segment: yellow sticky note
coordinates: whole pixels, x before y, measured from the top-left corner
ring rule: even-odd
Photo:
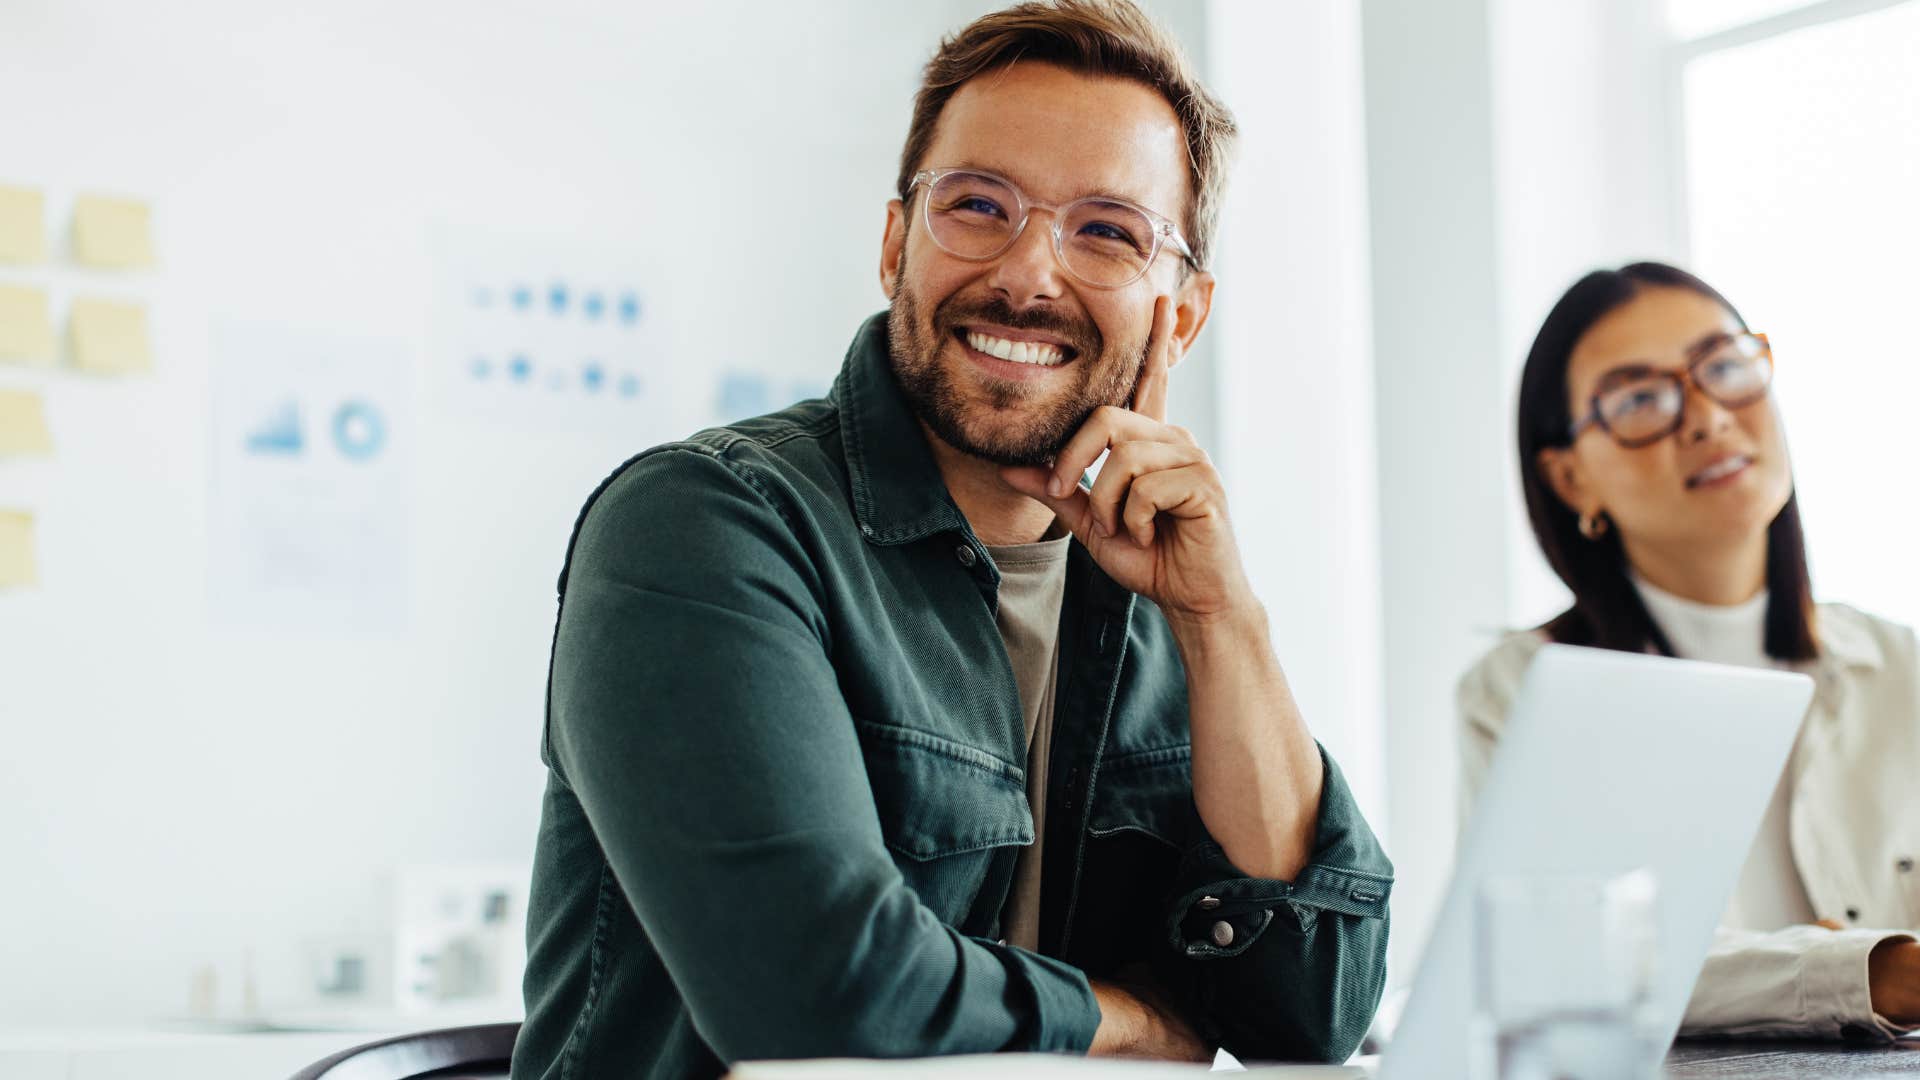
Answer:
[[[46,259],[44,215],[44,197],[39,191],[0,185],[0,263],[40,263]]]
[[[27,391],[0,390],[0,457],[51,454],[53,449],[51,435],[46,421],[42,398],[38,393]]]
[[[0,511],[0,588],[16,587],[36,584],[38,579],[34,547],[33,515],[16,511]]]
[[[46,290],[32,287],[0,284],[0,362],[15,362],[49,364],[53,361],[54,347],[49,299]]]
[[[100,196],[83,195],[76,198],[73,221],[73,247],[76,260],[84,266],[117,269],[148,267],[154,262],[149,207],[141,201]]]
[[[72,304],[70,324],[73,364],[81,370],[99,374],[135,374],[151,371],[152,361],[145,309],[137,304],[90,298],[76,298]]]

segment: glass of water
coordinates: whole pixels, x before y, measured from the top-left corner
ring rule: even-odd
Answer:
[[[1650,1080],[1659,1076],[1663,1048],[1652,1022],[1651,1007],[1658,950],[1656,884],[1652,871],[1639,870],[1615,877],[1571,876],[1518,876],[1491,878],[1480,889],[1476,922],[1476,1080]]]

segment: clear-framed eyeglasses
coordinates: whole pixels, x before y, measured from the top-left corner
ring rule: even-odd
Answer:
[[[1062,267],[1074,278],[1091,287],[1114,290],[1132,283],[1144,275],[1164,246],[1170,248],[1196,269],[1200,269],[1188,244],[1172,221],[1150,210],[1122,200],[1101,196],[1082,198],[1058,207],[1031,201],[1013,182],[991,173],[974,169],[936,168],[917,172],[907,190],[908,199],[916,188],[924,188],[921,213],[928,234],[942,251],[966,261],[987,261],[998,257],[1011,248],[1025,230],[1033,210],[1046,210],[1052,215],[1051,233],[1054,250]]]
[[[1676,431],[1683,425],[1688,386],[1696,388],[1706,397],[1731,410],[1756,403],[1768,395],[1774,372],[1773,354],[1765,334],[1745,332],[1712,338],[1695,349],[1683,370],[1662,369],[1640,364],[1611,369],[1601,377],[1590,399],[1588,412],[1570,427],[1570,438],[1577,440],[1589,427],[1599,427],[1623,447],[1631,449],[1652,445]]]

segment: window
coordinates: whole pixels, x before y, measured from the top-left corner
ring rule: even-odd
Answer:
[[[1920,64],[1920,0],[1875,4],[1827,1],[1765,33],[1729,33],[1681,48],[1688,219],[1693,268],[1740,306],[1755,328],[1770,333],[1778,360],[1777,390],[1794,458],[1817,593],[1909,623],[1920,623],[1920,488],[1915,474],[1920,462],[1920,278]],[[1669,0],[1678,25],[1681,12],[1737,7],[1765,15],[1783,6],[1775,0]]]

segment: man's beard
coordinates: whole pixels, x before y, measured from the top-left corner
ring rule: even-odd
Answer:
[[[1001,299],[961,306],[951,297],[935,310],[929,327],[922,324],[921,308],[903,273],[889,312],[890,349],[896,378],[916,416],[943,441],[962,452],[1005,466],[1041,466],[1049,464],[1098,406],[1126,404],[1144,363],[1146,346],[1117,348],[1107,356],[1103,338],[1094,326],[1077,324],[1043,308],[1019,314]],[[939,357],[943,347],[954,338],[955,327],[973,322],[992,323],[1013,329],[1042,330],[1065,337],[1076,351],[1069,363],[1082,367],[1079,386],[1053,402],[1045,401],[1025,383],[1001,379],[988,385],[983,403],[973,405]]]

